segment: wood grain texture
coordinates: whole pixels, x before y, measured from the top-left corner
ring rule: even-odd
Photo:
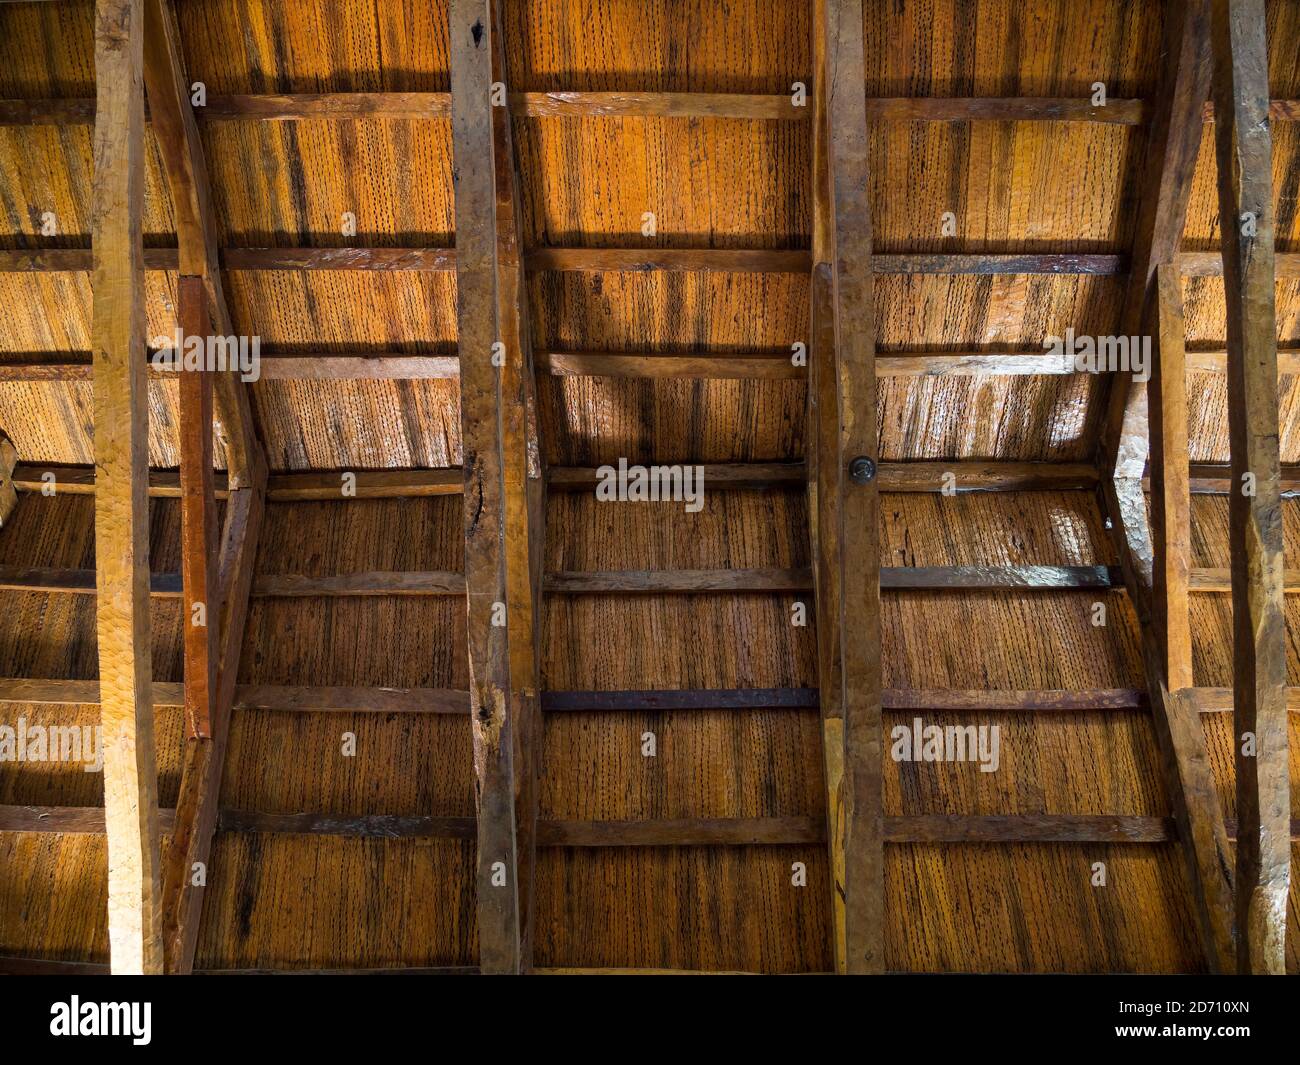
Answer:
[[[519,972],[523,963],[515,802],[515,742],[510,701],[510,655],[506,623],[507,579],[504,539],[506,526],[502,379],[494,356],[502,337],[498,298],[498,249],[494,134],[490,96],[493,82],[491,4],[482,0],[453,0],[450,7],[452,115],[456,226],[457,315],[461,364],[461,418],[464,459],[465,566],[474,757],[478,786],[478,891],[480,966],[485,972]]]
[[[1157,267],[1156,296],[1159,343],[1150,386],[1151,532],[1155,555],[1152,596],[1152,619],[1169,687],[1175,690],[1192,686],[1191,634],[1188,596],[1190,575],[1190,471],[1185,459],[1187,452],[1186,381],[1184,333],[1181,294],[1177,277],[1171,264],[1163,263]]]
[[[228,503],[222,536],[218,575],[221,590],[220,655],[211,737],[187,737],[176,810],[176,827],[163,872],[163,930],[168,972],[186,974],[193,970],[220,794],[253,573],[264,508],[264,469],[255,469],[253,485],[233,490]],[[205,873],[196,884],[196,866]]]
[[[1237,804],[1241,827],[1236,853],[1237,960],[1239,972],[1282,974],[1285,970],[1286,911],[1290,872],[1287,820],[1289,809],[1288,725],[1285,704],[1286,662],[1278,429],[1278,398],[1271,137],[1267,113],[1268,85],[1263,2],[1232,3],[1214,0],[1213,21],[1215,135],[1221,217],[1232,221],[1221,230],[1227,308],[1229,421],[1234,484],[1243,485],[1244,474],[1255,480],[1255,492],[1235,491],[1231,494],[1234,679],[1234,727],[1237,737]]]
[[[872,272],[872,224],[867,193],[869,177],[867,121],[861,87],[864,81],[862,4],[857,0],[826,0],[824,33],[829,224],[828,262],[815,268],[828,272],[833,288],[834,353],[832,363],[837,381],[834,419],[840,427],[837,451],[837,505],[833,527],[819,526],[819,535],[839,538],[839,627],[844,730],[845,959],[848,973],[878,972],[884,969],[884,856],[882,851],[880,660],[879,488],[873,475],[866,483],[849,480],[849,466],[858,457],[878,458]]]
[[[201,278],[215,336],[230,336],[235,333],[227,308],[218,261],[218,234],[203,147],[189,101],[190,83],[184,70],[179,33],[174,12],[167,0],[144,0],[144,76],[149,99],[152,132],[166,167],[178,245],[178,269],[182,277]],[[214,372],[212,381],[232,483],[246,484],[259,457],[247,391],[232,371]],[[210,335],[206,324],[198,335]],[[184,313],[186,296],[179,300]]]
[[[1204,107],[1210,81],[1209,28],[1210,0],[1184,0],[1169,7],[1165,14],[1164,61],[1161,86],[1148,137],[1147,161],[1134,240],[1131,271],[1120,324],[1120,335],[1133,336],[1154,332],[1143,327],[1157,321],[1154,291],[1158,267],[1173,261],[1181,241],[1201,136]],[[1100,458],[1119,477],[1141,477],[1148,450],[1146,385],[1128,374],[1113,374]]]
[[[97,105],[95,137],[93,317],[95,386],[95,466],[99,473],[95,507],[97,615],[104,759],[105,815],[109,859],[108,920],[113,972],[154,974],[162,972],[161,871],[153,718],[149,705],[151,683],[146,432],[141,224],[143,153],[143,4],[138,0],[97,0],[95,41]]]
[[[217,696],[220,603],[217,582],[217,507],[213,475],[213,376],[204,369],[183,372],[180,385],[181,429],[181,473],[183,617],[187,619],[185,642],[186,719],[191,736],[210,737],[214,701]],[[207,295],[201,276],[181,276],[179,283],[181,328],[184,336],[208,337]]]

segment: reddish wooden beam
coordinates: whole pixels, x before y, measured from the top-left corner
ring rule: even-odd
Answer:
[[[219,606],[216,579],[217,521],[213,469],[213,400],[212,375],[204,368],[182,371],[179,390],[180,414],[182,556],[185,704],[187,733],[190,737],[211,736],[212,705],[217,693],[218,631]],[[201,277],[181,276],[178,287],[179,318],[183,336],[204,338],[209,334],[206,290]]]

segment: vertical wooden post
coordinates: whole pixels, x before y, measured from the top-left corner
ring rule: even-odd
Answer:
[[[495,157],[492,105],[491,0],[452,0],[450,9],[452,142],[454,163],[458,340],[460,363],[468,639],[472,725],[478,808],[477,891],[481,970],[488,973],[521,971],[521,937],[515,807],[514,746],[510,708],[510,664],[506,579],[502,384],[503,361],[520,356],[507,350],[500,332],[498,292]]]
[[[822,408],[820,418],[831,416],[838,431],[838,452],[833,473],[819,470],[819,481],[834,488],[839,507],[831,525],[819,521],[818,538],[834,537],[838,545],[839,590],[837,603],[844,740],[843,818],[846,969],[849,973],[881,972],[884,967],[884,865],[882,791],[882,735],[879,558],[879,512],[873,290],[862,0],[825,0],[825,62],[826,150],[830,193],[828,261],[813,268],[828,270],[831,281],[836,395],[834,414]]]
[[[1234,646],[1234,717],[1238,820],[1236,890],[1239,972],[1282,974],[1285,967],[1285,932],[1290,860],[1285,625],[1283,606],[1283,553],[1280,488],[1272,160],[1263,0],[1214,0],[1212,31],[1216,150],[1227,321],[1228,405],[1232,477],[1230,512]]]
[[[96,105],[92,226],[94,448],[96,469],[97,622],[108,866],[108,922],[112,970],[121,973],[161,973],[163,964],[160,903],[160,867],[156,768],[153,727],[149,577],[147,428],[148,417],[141,225],[143,201],[143,9],[140,0],[95,0]]]
[[[541,582],[544,530],[544,483],[536,419],[535,376],[528,320],[516,162],[508,94],[506,105],[492,107],[496,193],[498,318],[506,356],[501,368],[502,432],[508,632],[510,667],[510,704],[516,780],[516,815],[521,971],[531,967],[538,760],[541,743],[540,676]],[[503,0],[493,0],[493,82],[506,83]]]
[[[826,0],[813,0],[812,183],[813,224],[807,419],[805,438],[808,480],[808,508],[815,590],[815,622],[823,749],[824,788],[827,805],[827,831],[833,956],[836,973],[846,973],[844,814],[844,728],[839,623],[839,432],[834,323],[833,284],[830,265],[832,233],[831,202],[826,117]]]
[[[1169,688],[1176,690],[1193,686],[1189,602],[1190,554],[1190,488],[1189,481],[1185,345],[1180,280],[1175,265],[1167,263],[1159,266],[1157,290],[1158,341],[1151,376],[1151,492],[1152,536],[1155,548],[1152,614]]]
[[[213,399],[212,374],[206,369],[179,369],[180,417],[182,554],[185,714],[189,737],[211,736],[212,703],[217,691],[218,629],[219,606],[215,576],[216,534],[216,505],[213,474]],[[208,336],[207,294],[202,277],[182,276],[179,280],[179,317],[183,339]],[[183,361],[183,352],[176,352],[177,359]]]

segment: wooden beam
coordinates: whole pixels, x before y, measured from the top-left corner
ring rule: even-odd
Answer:
[[[240,709],[311,713],[337,712],[468,714],[470,694],[462,689],[257,685],[237,685],[234,691],[233,708]],[[0,702],[15,702],[33,705],[96,705],[99,701],[99,682],[94,680],[63,680],[24,678],[0,678]],[[152,704],[155,709],[181,709],[184,704],[184,686],[180,683],[154,681],[152,688]]]
[[[1222,375],[1227,373],[1227,350],[1217,350],[1211,351],[1199,350],[1185,353],[1186,368],[1188,373],[1200,373]],[[1278,350],[1278,367],[1279,377],[1300,374],[1300,351],[1290,350]]]
[[[813,591],[813,570],[806,568],[722,568],[702,570],[659,570],[561,571],[546,574],[545,589],[553,594],[688,594],[766,592],[783,593]],[[1020,590],[1109,589],[1122,586],[1118,567],[1098,566],[944,566],[940,567],[880,567],[878,585],[881,590],[950,590],[959,591],[1012,589]]]
[[[54,807],[46,806],[0,805],[0,832],[40,833],[45,834],[105,834],[107,820],[111,818],[104,807]],[[155,810],[160,835],[169,835],[173,828],[174,810]],[[120,972],[120,964],[113,961],[113,974]]]
[[[679,272],[806,273],[812,264],[808,250],[677,248],[637,248],[545,247],[528,250],[523,258],[528,269],[561,272]],[[455,270],[454,249],[425,247],[301,247],[297,248],[224,248],[219,263],[228,271],[371,270],[434,272]],[[878,255],[873,258],[873,272],[884,275],[1078,275],[1111,276],[1126,274],[1129,266],[1126,255],[1083,253],[996,254],[966,253]],[[84,249],[0,249],[0,272],[72,272],[89,270],[91,253]],[[177,271],[180,262],[176,249],[152,248],[145,250],[145,269],[159,271]]]
[[[1177,828],[1172,818],[1141,815],[1028,814],[1004,815],[908,815],[884,817],[883,842],[891,844],[997,844],[1076,843],[1147,844],[1175,840]],[[814,845],[826,842],[821,818],[788,816],[761,818],[705,818],[604,821],[543,820],[538,823],[538,846],[553,848],[770,846]],[[476,835],[475,818],[392,814],[269,813],[225,808],[219,814],[218,831],[230,833],[274,833],[362,838],[472,840]],[[0,832],[97,834],[104,831],[103,808],[0,806]],[[1287,831],[1292,840],[1300,839],[1300,821],[1291,821]],[[163,825],[171,825],[173,810],[161,811]],[[1227,826],[1235,839],[1236,823],[1229,821]]]
[[[1206,494],[1227,495],[1232,489],[1232,473],[1230,465],[1220,464],[1192,464],[1190,468],[1190,491],[1194,494]],[[1280,468],[1280,492],[1283,497],[1300,494],[1300,466],[1283,464]]]
[[[469,692],[461,690],[424,688],[284,686],[276,685],[240,685],[235,689],[234,704],[236,709],[316,713],[393,713],[468,714],[470,707]]]
[[[620,248],[535,248],[527,253],[528,268],[543,271],[636,272],[653,271],[712,272],[806,273],[812,264],[807,250]],[[1125,257],[1117,255],[1064,253],[1046,254],[898,254],[874,256],[871,268],[877,274],[935,274],[1006,275],[1057,274],[1104,276],[1125,273],[1127,266]]]
[[[1146,168],[1135,231],[1131,270],[1120,321],[1119,335],[1136,336],[1149,332],[1144,327],[1150,320],[1156,271],[1159,265],[1173,262],[1182,236],[1203,126],[1203,110],[1210,83],[1209,42],[1209,0],[1173,0],[1165,12],[1164,70],[1146,145]],[[1099,458],[1104,468],[1123,478],[1141,478],[1147,455],[1146,385],[1128,373],[1111,374],[1111,387]]]
[[[94,174],[91,223],[94,242],[92,349],[94,353],[94,451],[98,480],[95,507],[97,622],[108,861],[108,932],[113,972],[151,974],[162,972],[160,850],[153,717],[150,707],[151,647],[147,481],[148,401],[144,368],[145,332],[141,227],[144,183],[143,54],[144,11],[141,0],[95,0],[96,122],[93,141]]]
[[[696,483],[704,483],[714,490],[758,490],[799,487],[805,482],[805,468],[803,463],[726,463],[720,464],[693,464],[700,472]],[[547,471],[547,485],[550,490],[563,492],[593,491],[601,481],[600,467],[550,467]],[[661,464],[661,468],[668,468],[670,464]]]
[[[375,838],[435,838],[472,840],[477,838],[477,826],[475,817],[438,817],[426,815],[392,815],[386,814],[334,815],[323,813],[264,813],[252,811],[225,809],[220,812],[217,831],[251,833],[282,833],[312,835],[339,835]]]
[[[1268,119],[1268,71],[1263,0],[1214,1],[1212,31],[1216,153],[1227,320],[1229,433],[1234,489],[1230,497],[1230,538],[1232,553],[1234,710],[1237,804],[1240,829],[1236,852],[1237,969],[1242,973],[1284,974],[1290,862],[1287,826],[1290,808],[1288,726],[1286,711],[1286,625],[1283,604],[1283,542],[1280,494],[1278,378],[1275,305],[1274,218],[1271,134]]]
[[[496,361],[501,334],[498,287],[497,197],[494,124],[490,99],[493,81],[492,3],[488,0],[452,0],[450,8],[453,174],[455,193],[458,346],[461,356],[461,420],[464,457],[465,568],[468,606],[467,632],[478,816],[477,893],[480,966],[486,972],[520,972],[523,965],[515,803],[515,724],[511,714],[505,537],[506,531],[502,380]]]
[[[264,574],[256,578],[252,591],[253,597],[270,598],[372,596],[464,596],[466,592],[466,577],[461,573],[445,571],[417,571],[407,572],[375,571],[316,577],[294,574]]]
[[[836,973],[847,973],[845,838],[844,727],[840,619],[840,437],[833,283],[829,266],[821,265],[811,273],[809,355],[806,415],[807,508],[814,590],[815,627],[822,747],[823,785],[826,798],[825,825],[833,958]],[[828,264],[833,254],[832,194],[827,146],[826,6],[818,0],[812,6],[813,104],[812,148],[812,256],[814,263]]]
[[[509,94],[511,112],[529,117],[657,117],[807,120],[808,108],[795,105],[791,94],[770,95],[737,93],[553,91]],[[1100,107],[1085,97],[874,97],[866,99],[867,115],[872,121],[1001,122],[1090,122],[1140,126],[1148,121],[1149,102],[1138,99],[1110,99]],[[450,113],[449,92],[389,92],[212,95],[196,116],[206,120],[293,121],[321,119],[343,121],[374,118],[411,120],[446,119]],[[0,126],[93,124],[94,100],[90,98],[0,99]],[[1300,100],[1277,99],[1270,102],[1270,117],[1274,122],[1300,120]],[[1202,120],[1213,122],[1213,108],[1207,104]]]
[[[663,354],[629,354],[606,352],[573,353],[542,351],[535,354],[537,368],[556,376],[595,376],[662,379],[707,379],[802,380],[806,375],[805,367],[793,365],[790,354],[761,355]]]
[[[686,594],[735,592],[800,592],[813,590],[813,572],[807,568],[719,568],[698,570],[557,571],[543,576],[545,590],[558,594]],[[879,574],[883,591],[916,590],[987,591],[1003,589],[1033,591],[1124,589],[1121,566],[986,566],[883,567]],[[317,577],[297,574],[259,575],[250,593],[255,598],[410,596],[437,597],[465,595],[464,575],[448,571],[369,571]],[[94,570],[0,566],[0,590],[87,595],[95,593]],[[1229,569],[1196,567],[1189,569],[1186,583],[1191,594],[1226,593],[1232,591]],[[154,573],[150,579],[150,595],[163,598],[181,598],[184,592],[180,573]],[[1284,593],[1300,594],[1300,570],[1284,570]]]
[[[185,701],[187,735],[194,737],[210,736],[213,703],[217,694],[219,600],[216,573],[217,508],[213,475],[213,375],[204,369],[182,372],[179,391],[180,413],[182,561]],[[205,337],[209,334],[206,290],[202,277],[181,275],[178,286],[179,318],[183,335]]]
[[[534,888],[538,783],[543,738],[539,691],[542,685],[541,622],[546,510],[544,452],[539,436],[535,370],[523,259],[522,197],[513,134],[513,114],[523,113],[516,96],[507,107],[492,107],[493,163],[496,194],[497,286],[499,337],[505,348],[500,374],[506,606],[509,653],[509,706],[515,775],[515,822],[519,920],[519,967],[524,973],[532,968]],[[504,84],[509,79],[506,49],[504,0],[492,0],[491,68],[493,81]]]
[[[10,566],[0,564],[0,590],[34,592],[55,594],[98,595],[100,591],[97,570]],[[179,573],[145,575],[145,594],[161,597],[178,598],[182,595],[182,581]]]
[[[460,494],[464,491],[465,473],[461,467],[367,471],[306,471],[298,473],[271,475],[267,488],[267,501],[277,502],[443,496]]]
[[[1096,466],[1083,463],[992,461],[965,460],[961,461],[925,461],[887,462],[879,464],[878,482],[881,492],[918,493],[954,492],[958,494],[991,491],[1052,491],[1095,488],[1099,480]]]
[[[920,461],[879,463],[877,477],[881,492],[920,493],[1000,491],[1061,490],[1094,488],[1098,482],[1097,469],[1090,464],[1074,463],[959,460],[950,462]],[[703,483],[715,490],[797,487],[806,483],[807,473],[803,463],[739,463],[735,464],[702,464]],[[548,472],[548,487],[561,491],[594,490],[601,478],[597,467],[552,467]]]
[[[565,272],[722,272],[805,273],[811,262],[808,250],[591,248],[538,248],[525,252],[525,264],[529,269]],[[220,251],[220,265],[228,271],[351,271],[448,272],[455,269],[455,249],[436,247],[282,247],[278,248],[228,248]],[[1035,254],[879,254],[873,257],[873,272],[884,275],[1072,275],[1119,276],[1129,274],[1129,257],[1115,254],[1048,253]],[[46,248],[42,249],[0,249],[0,273],[57,272],[89,272],[93,257],[89,249]],[[1221,256],[1215,252],[1186,252],[1175,257],[1182,276],[1221,276]],[[143,252],[146,271],[175,272],[179,269],[178,249],[149,247]],[[1300,277],[1300,252],[1276,254],[1276,269],[1278,278]]]
[[[884,965],[884,889],[880,627],[879,486],[876,474],[877,427],[872,273],[880,269],[872,257],[867,118],[862,86],[865,80],[862,0],[825,0],[822,35],[825,69],[825,144],[828,195],[826,260],[815,265],[814,272],[829,280],[834,343],[829,365],[836,380],[834,407],[819,412],[840,427],[834,474],[835,503],[833,524],[819,524],[818,536],[837,540],[838,600],[830,606],[837,613],[844,741],[843,813],[846,968],[849,973],[882,972]]]
[[[1191,542],[1186,385],[1184,329],[1180,283],[1173,266],[1165,262],[1158,267],[1157,292],[1158,343],[1151,379],[1150,441],[1151,459],[1151,530],[1154,552],[1152,614],[1155,640],[1161,654],[1165,682],[1173,689],[1189,688],[1193,685],[1189,601]]]
[[[163,917],[167,972],[184,974],[192,972],[218,804],[251,586],[264,506],[265,468],[257,455],[252,484],[232,491],[225,514],[218,579],[221,590],[220,657],[217,692],[210,737],[188,737],[183,751],[175,828],[163,873]]]
[[[17,503],[17,489],[14,482],[14,471],[18,464],[17,450],[7,435],[0,430],[0,529],[8,522]]]
[[[178,244],[178,268],[181,276],[201,279],[215,335],[235,335],[224,295],[218,260],[218,234],[202,144],[189,99],[190,87],[184,69],[177,22],[169,0],[144,0],[144,78],[148,93],[152,132],[167,174]],[[234,371],[214,372],[212,381],[231,481],[236,487],[247,483],[258,460],[259,446],[254,433],[251,409],[246,389]],[[200,335],[208,336],[205,313],[205,325]]]
[[[1155,734],[1162,758],[1164,779],[1186,866],[1203,953],[1212,972],[1231,971],[1234,946],[1228,839],[1196,706],[1181,690],[1171,690],[1165,671],[1165,653],[1153,621],[1155,559],[1150,541],[1145,502],[1136,479],[1115,477],[1106,482],[1102,494],[1104,510],[1110,517],[1125,583],[1139,627],[1142,654]]]
[[[641,379],[806,380],[808,370],[792,363],[788,354],[567,352],[549,351],[534,353],[535,367],[554,376],[594,376]],[[259,380],[454,380],[459,378],[459,360],[455,355],[314,353],[306,355],[262,352]],[[1071,358],[1036,352],[934,352],[877,355],[877,378],[958,377],[1008,377],[1081,374]],[[88,356],[49,352],[0,363],[0,381],[90,381],[92,368]],[[1226,374],[1226,350],[1198,350],[1186,354],[1187,373]],[[1300,351],[1279,351],[1279,376],[1300,375]],[[175,373],[175,366],[167,360],[150,361],[150,378],[165,380]]]
[[[1177,264],[1181,275],[1185,277],[1220,277],[1224,275],[1224,262],[1222,253],[1210,251],[1182,252],[1177,257]],[[1274,258],[1276,278],[1289,280],[1300,277],[1300,251],[1287,253],[1275,253]]]
[[[819,705],[817,688],[772,688],[768,689],[723,689],[612,691],[548,691],[541,693],[541,708],[546,713],[581,712],[648,712],[690,710],[816,709]]]
[[[939,493],[949,486],[957,494],[988,491],[1054,491],[1096,488],[1098,480],[1097,468],[1087,463],[959,460],[890,462],[879,463],[878,478],[881,492]],[[270,475],[266,500],[273,502],[289,502],[460,495],[464,488],[462,467],[416,469],[308,471]],[[792,488],[804,486],[807,475],[804,463],[736,463],[703,465],[705,481],[713,490]],[[94,467],[17,463],[13,481],[19,491],[42,491],[47,474],[52,475],[56,493],[94,494]],[[548,488],[559,491],[592,491],[600,481],[597,467],[552,467],[545,471]],[[1226,491],[1227,467],[1193,466],[1193,491]],[[150,472],[150,496],[180,498],[177,471],[155,470]],[[217,498],[224,498],[228,490],[224,474],[215,475]],[[1300,470],[1291,471],[1286,489],[1300,491]],[[356,482],[344,478],[351,473]]]

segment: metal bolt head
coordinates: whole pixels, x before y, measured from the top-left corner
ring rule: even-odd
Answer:
[[[876,477],[876,464],[872,459],[866,456],[857,456],[850,461],[848,468],[850,479],[856,484],[868,484]]]

